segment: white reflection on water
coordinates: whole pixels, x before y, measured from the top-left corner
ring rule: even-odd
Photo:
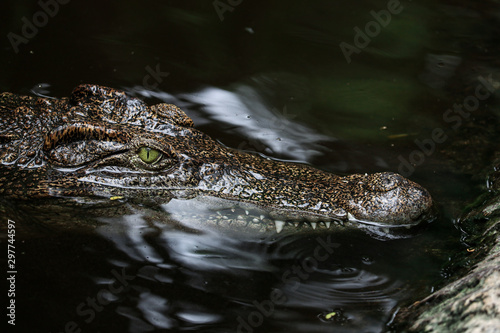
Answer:
[[[126,266],[136,272],[129,291],[124,296],[115,312],[129,319],[129,331],[134,332],[144,332],[156,329],[202,328],[211,327],[214,332],[237,328],[237,324],[261,312],[258,304],[268,304],[273,291],[279,290],[282,294],[283,304],[273,304],[271,314],[265,316],[263,327],[278,327],[292,331],[302,330],[325,331],[336,329],[340,332],[355,332],[361,330],[381,330],[406,288],[399,280],[381,273],[377,260],[365,264],[366,258],[362,254],[368,246],[374,254],[378,251],[376,245],[385,246],[386,242],[379,242],[360,234],[352,238],[348,233],[317,236],[289,236],[277,238],[251,239],[232,237],[203,232],[186,232],[163,225],[146,213],[100,219],[105,224],[98,229],[99,234],[112,242],[115,246],[106,259],[110,265]],[[326,323],[318,317],[326,311],[341,311],[343,321]],[[323,244],[331,239],[336,244],[329,255]],[[318,247],[322,250],[321,259],[311,266],[312,259],[317,258]]]
[[[246,138],[247,142],[243,142],[240,148],[256,150],[252,145],[261,144],[269,149],[264,153],[292,158],[299,156],[305,161],[310,161],[313,157],[321,155],[323,149],[318,143],[322,141],[332,141],[331,137],[317,133],[308,127],[290,119],[290,115],[286,114],[286,108],[277,112],[263,101],[260,95],[254,88],[243,84],[238,86],[232,91],[211,87],[206,88],[190,96],[191,100],[197,103],[204,103],[203,110],[208,113],[210,118],[220,122],[232,125],[235,131]],[[247,137],[250,133],[252,137]]]
[[[144,262],[157,263],[163,262],[162,257],[157,253],[155,249],[148,244],[144,239],[145,234],[156,231],[144,220],[143,214],[133,214],[110,218],[101,218],[100,221],[105,223],[95,230],[104,237],[111,240],[115,245],[117,249],[124,252],[132,259]]]
[[[178,105],[190,114],[194,119],[196,126],[203,126],[212,120],[227,127],[228,131],[244,138],[238,148],[245,150],[260,151],[270,155],[306,162],[310,162],[313,158],[324,154],[325,148],[319,143],[335,141],[332,137],[321,134],[307,126],[293,120],[297,116],[287,109],[287,105],[271,105],[267,103],[257,90],[250,85],[244,83],[240,83],[231,88],[207,87],[195,92],[174,96],[164,92],[158,92],[147,90],[141,87],[136,87],[126,90],[130,95],[138,95],[143,98],[154,97],[166,102]]]

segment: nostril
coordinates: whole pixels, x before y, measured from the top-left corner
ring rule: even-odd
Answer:
[[[398,187],[401,183],[402,177],[398,174],[390,172],[386,172],[382,173],[378,173],[371,175],[368,184],[372,191],[386,192]]]
[[[353,197],[353,204],[350,211],[357,219],[394,225],[405,224],[412,224],[420,222],[420,217],[428,215],[433,205],[432,197],[424,188],[396,173],[388,172],[360,176],[360,180],[363,184],[365,191],[360,197]]]

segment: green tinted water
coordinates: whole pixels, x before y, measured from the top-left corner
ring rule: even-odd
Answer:
[[[103,217],[95,221],[102,224],[94,234],[72,229],[57,233],[43,226],[50,219],[72,225],[87,213],[83,211],[42,218],[10,202],[1,219],[40,225],[37,237],[17,235],[17,330],[22,331],[128,331],[132,332],[193,330],[208,332],[300,332],[304,331],[371,332],[384,331],[398,307],[432,291],[447,274],[446,265],[455,252],[465,250],[455,223],[465,205],[484,189],[486,171],[497,145],[497,108],[495,97],[498,74],[498,5],[493,2],[442,1],[438,2],[380,1],[315,1],[313,5],[295,1],[205,1],[196,4],[176,1],[130,3],[86,1],[58,5],[57,13],[31,31],[26,22],[42,23],[44,9],[34,1],[2,3],[1,91],[64,97],[79,83],[95,83],[123,89],[150,102],[166,101],[179,105],[194,119],[196,126],[228,146],[266,154],[271,157],[307,162],[327,171],[339,173],[389,171],[404,172],[431,192],[439,207],[439,219],[410,239],[380,240],[361,232],[257,239],[237,239],[209,234],[197,235],[151,227],[151,218],[141,212],[116,218]],[[469,112],[448,114],[455,104],[473,103],[479,86],[483,94],[492,86],[490,95]]]

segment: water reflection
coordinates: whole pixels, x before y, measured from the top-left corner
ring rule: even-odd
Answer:
[[[131,281],[129,290],[110,306],[127,321],[129,332],[145,332],[155,329],[211,329],[215,330],[264,331],[279,327],[291,331],[329,331],[333,325],[340,332],[352,332],[360,329],[380,331],[405,292],[404,282],[400,278],[382,273],[389,257],[383,258],[391,245],[373,239],[359,232],[339,234],[311,234],[307,237],[294,235],[278,236],[261,239],[230,238],[212,233],[188,233],[172,229],[142,215],[138,214],[101,220],[104,224],[97,229],[98,234],[111,242],[107,257],[99,260],[107,262],[108,267],[105,271],[126,269]],[[338,317],[334,320],[324,320],[322,313],[337,311]],[[372,258],[367,257],[365,252],[368,245]]]
[[[172,95],[166,92],[150,90],[139,86],[124,89],[129,95],[149,100],[155,103],[159,101],[177,105],[193,119],[196,127],[221,141],[230,147],[252,152],[257,152],[275,158],[314,164],[326,169],[337,172],[386,171],[392,166],[387,160],[387,151],[378,151],[378,147],[364,147],[351,142],[340,140],[331,135],[322,134],[317,128],[324,122],[316,122],[316,127],[303,122],[310,118],[312,110],[310,83],[306,78],[283,73],[260,73],[227,87],[205,87],[193,92]],[[332,98],[343,93],[341,88]],[[358,118],[358,125],[367,120]],[[281,97],[278,92],[287,92]],[[334,132],[333,128],[326,132]]]
[[[321,155],[324,148],[317,143],[324,141],[332,141],[332,138],[318,133],[307,127],[290,119],[294,114],[290,114],[285,104],[281,110],[269,106],[262,100],[258,92],[248,86],[239,86],[232,92],[214,88],[207,88],[192,96],[195,102],[210,101],[209,104],[205,104],[204,111],[208,113],[209,117],[219,122],[226,123],[245,139],[237,148],[262,152],[272,156],[280,156],[292,159],[300,156],[305,162],[310,161],[313,157]]]
[[[102,1],[70,2],[16,54],[6,43],[0,52],[5,72],[1,79],[2,90],[27,94],[36,82],[45,82],[31,91],[38,96],[66,96],[78,83],[98,83],[115,87],[130,87],[144,82],[148,66],[171,74],[158,82],[158,91],[135,86],[127,91],[140,97],[177,104],[188,112],[197,126],[229,146],[259,151],[276,157],[308,162],[332,171],[351,172],[397,170],[397,156],[416,149],[413,140],[443,126],[442,113],[469,93],[466,86],[476,87],[478,75],[498,74],[498,3],[490,1],[467,3],[452,0],[403,3],[405,9],[348,65],[338,45],[353,40],[353,29],[373,19],[369,11],[387,8],[387,1],[334,2],[321,0],[307,5],[288,1],[266,2],[243,2],[221,22],[211,2],[174,1],[132,5],[104,6]],[[470,166],[465,173],[451,167],[450,158],[440,155],[441,146],[415,173],[439,200],[448,217],[433,224],[433,230],[409,239],[380,241],[360,232],[332,234],[333,253],[315,251],[320,243],[316,236],[241,239],[208,232],[185,232],[161,223],[154,215],[138,212],[92,220],[100,225],[96,233],[74,228],[90,213],[86,210],[61,213],[56,209],[41,217],[30,208],[17,208],[9,203],[0,216],[40,226],[34,233],[18,234],[20,275],[18,283],[19,331],[68,331],[68,326],[86,331],[136,332],[188,330],[211,332],[255,331],[340,332],[381,331],[399,302],[419,288],[429,291],[447,257],[443,240],[458,242],[459,236],[452,224],[478,184],[469,178],[488,164],[494,147],[476,143],[477,135],[461,135],[464,142],[451,159]],[[38,2],[18,1],[9,5],[6,33],[21,33],[24,16],[29,20],[40,10]],[[489,135],[497,122],[497,103],[492,100],[474,115],[474,124]],[[483,126],[477,114],[488,113]],[[62,225],[64,230],[53,230],[48,224]],[[476,158],[477,148],[484,148],[485,153]],[[496,133],[489,140],[498,142]]]
[[[146,98],[154,97],[163,101],[178,105],[188,111],[198,127],[203,127],[208,121],[216,123],[226,128],[226,132],[239,136],[243,139],[235,148],[244,150],[261,152],[271,156],[293,159],[298,159],[304,162],[311,162],[312,158],[323,155],[326,148],[319,143],[335,141],[334,138],[321,134],[307,126],[292,120],[299,114],[305,112],[296,109],[297,101],[296,90],[300,98],[303,92],[295,86],[287,90],[290,95],[288,99],[290,105],[284,104],[278,107],[269,103],[262,94],[265,90],[265,85],[270,85],[279,80],[274,76],[283,76],[283,74],[275,74],[272,78],[266,75],[261,75],[252,79],[253,84],[239,83],[228,89],[224,89],[216,87],[205,87],[198,91],[187,94],[181,94],[175,97],[167,93],[150,91],[141,87],[137,87],[127,90],[130,94]],[[295,82],[300,86],[301,79],[295,78]],[[276,90],[274,86],[268,88]],[[288,80],[289,75],[285,75]]]

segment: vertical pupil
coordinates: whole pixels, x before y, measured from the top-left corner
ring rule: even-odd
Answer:
[[[147,147],[141,147],[138,153],[140,157],[144,162],[148,163],[152,163],[158,160],[160,156],[160,152],[157,150],[153,148]]]

